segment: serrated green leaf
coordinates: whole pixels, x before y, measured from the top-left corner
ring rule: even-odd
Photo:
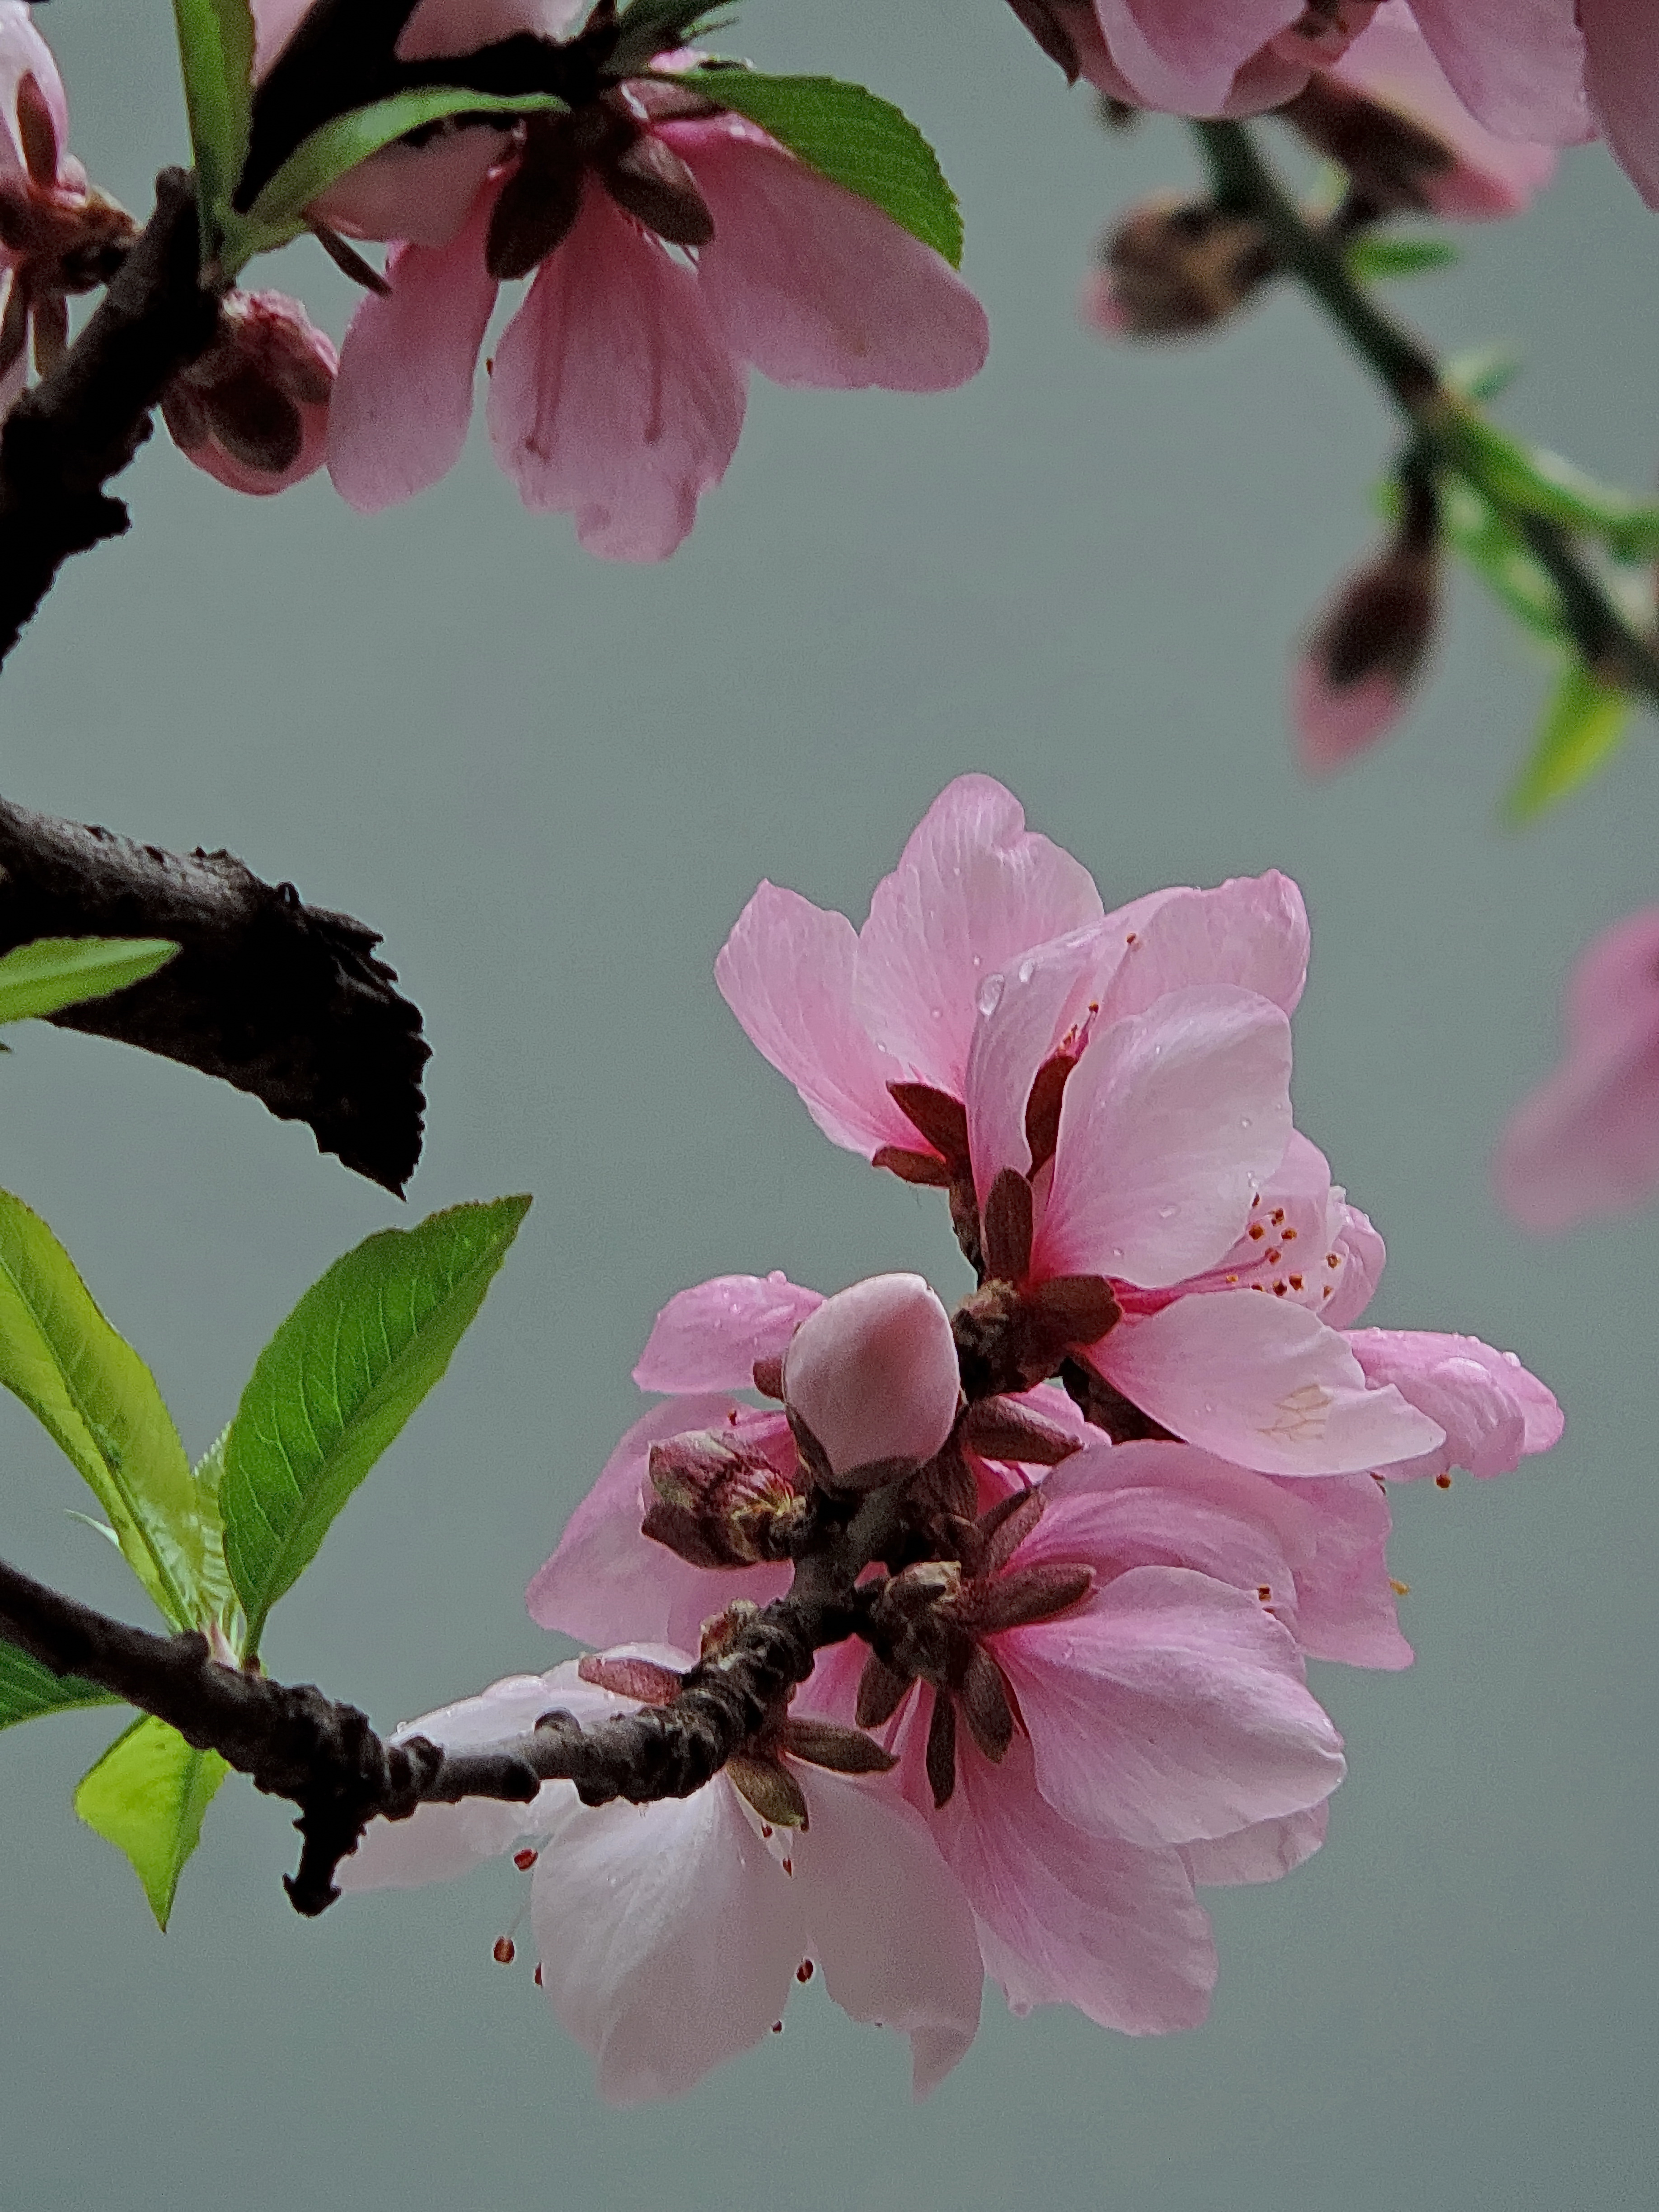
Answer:
[[[33,1411],[84,1478],[116,1531],[123,1553],[169,1621],[182,1628],[202,1619],[203,1532],[195,1485],[180,1440],[149,1369],[101,1314],[64,1249],[44,1222],[12,1194],[0,1192],[0,1382]]]
[[[252,255],[288,243],[308,228],[307,208],[343,174],[407,133],[459,114],[511,117],[565,112],[565,103],[546,94],[501,96],[440,86],[404,93],[335,118],[308,136],[264,185],[246,215],[235,214],[228,218],[221,258],[225,274],[234,276]]]
[[[1473,404],[1483,404],[1498,397],[1514,380],[1522,367],[1520,356],[1506,345],[1495,344],[1463,350],[1448,359],[1442,368],[1442,380],[1448,388]]]
[[[256,29],[248,0],[173,0],[197,179],[204,261],[216,255],[249,148]]]
[[[0,1024],[47,1015],[78,1002],[105,996],[146,979],[171,960],[179,949],[176,943],[158,939],[127,939],[90,937],[43,939],[18,945],[0,958]]]
[[[0,1729],[58,1711],[116,1704],[118,1700],[97,1686],[75,1675],[58,1676],[6,1639],[0,1638]]]
[[[475,1315],[530,1205],[528,1197],[514,1197],[438,1212],[412,1229],[379,1231],[340,1260],[307,1292],[261,1354],[226,1438],[220,1494],[229,1571],[248,1620],[245,1655],[255,1653],[269,1611],[309,1563],[341,1508],[434,1383]]]
[[[1638,499],[1617,488],[1605,485],[1560,456],[1523,442],[1470,413],[1454,424],[1449,443],[1459,466],[1486,496],[1574,532],[1599,538],[1620,560],[1646,561],[1659,554],[1659,502]]]
[[[672,82],[696,89],[718,106],[744,116],[822,174],[872,203],[956,268],[963,257],[963,227],[957,199],[927,138],[899,108],[862,87],[827,77],[768,76],[742,67],[706,68],[673,75]]]
[[[137,1873],[161,1929],[167,1929],[182,1869],[199,1843],[204,1813],[230,1768],[216,1753],[196,1751],[167,1723],[146,1715],[120,1736],[80,1783],[74,1798],[76,1812],[85,1823],[125,1854]]]
[[[1451,241],[1439,238],[1394,236],[1378,233],[1364,233],[1354,239],[1346,249],[1346,258],[1350,275],[1358,283],[1401,278],[1455,266],[1460,257],[1459,250]]]
[[[1505,804],[1508,818],[1516,825],[1528,823],[1588,780],[1612,755],[1624,738],[1632,703],[1623,690],[1601,680],[1577,659],[1564,668],[1549,701],[1534,751]]]

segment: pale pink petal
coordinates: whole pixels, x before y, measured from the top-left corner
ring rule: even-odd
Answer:
[[[24,169],[22,147],[15,120],[18,88],[25,75],[33,75],[52,118],[58,149],[59,177],[63,177],[69,137],[69,119],[65,91],[55,59],[44,38],[34,27],[30,9],[20,0],[7,0],[0,9],[0,174],[21,174]]]
[[[725,1275],[676,1294],[659,1312],[632,1378],[641,1389],[679,1393],[751,1388],[756,1362],[781,1357],[799,1324],[824,1302],[820,1293],[791,1284],[779,1270],[766,1276]]]
[[[1011,1167],[1024,1174],[1031,1165],[1024,1115],[1033,1079],[1074,1026],[1086,1021],[1106,946],[1103,923],[1063,937],[1024,956],[1005,973],[990,977],[982,987],[966,1065],[964,1085],[969,1150],[977,1194],[982,1204],[999,1170]]]
[[[984,985],[1029,951],[1103,919],[1099,896],[1085,868],[1047,838],[1025,830],[1024,811],[1012,793],[987,775],[957,778],[935,800],[908,841],[895,872],[878,884],[859,943],[854,1002],[870,1034],[915,1077],[957,1099],[963,1097],[968,1054]]]
[[[1498,137],[1563,145],[1578,143],[1594,134],[1584,89],[1585,41],[1577,25],[1574,0],[1413,0],[1413,13],[1462,104]],[[1651,62],[1651,18],[1643,24]],[[1628,9],[1633,25],[1641,9]]]
[[[1290,709],[1292,726],[1298,738],[1300,764],[1309,774],[1320,775],[1345,765],[1391,731],[1406,708],[1408,694],[1396,672],[1381,670],[1340,685],[1331,681],[1317,650],[1304,653],[1294,665],[1291,683]]]
[[[884,1784],[861,1784],[798,1766],[794,1770],[806,1799],[811,1825],[792,1841],[791,1855],[805,1919],[809,1954],[823,1970],[829,1995],[852,2018],[884,2026],[910,2039],[913,2054],[913,2089],[918,2100],[931,2093],[965,2054],[977,2031],[984,1975],[968,1901],[918,1814]]]
[[[850,922],[842,915],[820,909],[794,892],[763,881],[743,910],[714,965],[720,992],[758,1050],[797,1088],[813,1120],[831,1140],[869,1158],[884,1146],[925,1150],[918,1133],[893,1102],[886,1085],[906,1079],[909,1071],[872,1042],[854,1009],[854,975],[859,941]]]
[[[434,249],[449,246],[461,233],[490,172],[509,151],[513,142],[506,131],[476,124],[442,135],[417,147],[395,142],[349,171],[311,204],[309,214],[348,235],[367,240],[395,240]]]
[[[954,1424],[959,1400],[958,1360],[950,1319],[936,1295],[920,1275],[893,1273],[866,1279],[826,1300],[802,1322],[784,1354],[783,1382],[789,1411],[805,1424],[839,1477],[895,1462],[921,1464],[944,1446]]]
[[[1389,1479],[1408,1480],[1441,1474],[1457,1466],[1482,1479],[1515,1470],[1522,1458],[1551,1449],[1562,1433],[1565,1418],[1553,1393],[1512,1354],[1498,1351],[1474,1338],[1438,1333],[1371,1329],[1350,1332],[1346,1339],[1370,1382],[1392,1385],[1444,1431],[1443,1441],[1432,1449],[1378,1468]]]
[[[387,258],[390,296],[365,295],[345,334],[330,411],[328,452],[330,473],[343,497],[360,512],[373,513],[412,496],[444,476],[462,451],[471,416],[477,359],[498,289],[484,265],[483,246],[494,197],[485,195],[461,234],[446,248],[398,246]]]
[[[1170,1285],[1215,1263],[1237,1238],[1259,1187],[1280,1163],[1291,1130],[1289,1024],[1281,1009],[1255,994],[1224,985],[1169,992],[1146,1011],[1095,1035],[1069,1078],[1062,1101],[1053,1181],[1035,1246],[1034,1271],[1043,1275],[1099,1273],[1140,1285]]]
[[[1553,174],[1557,162],[1553,147],[1497,136],[1470,113],[1434,58],[1407,0],[1385,0],[1373,21],[1330,70],[1334,77],[1426,129],[1457,156],[1453,167],[1420,176],[1421,189],[1431,207],[1446,216],[1477,219],[1518,212]]]
[[[582,12],[582,0],[419,0],[396,42],[397,57],[406,62],[464,55],[522,33],[546,39],[559,39]]]
[[[533,1578],[526,1594],[527,1607],[537,1623],[599,1648],[635,1638],[696,1646],[698,1626],[740,1595],[764,1603],[787,1589],[790,1577],[787,1565],[720,1571],[694,1567],[640,1532],[649,1492],[647,1474],[650,1445],[678,1434],[702,1428],[730,1429],[760,1445],[788,1441],[782,1416],[759,1413],[724,1396],[674,1398],[655,1407],[624,1434],[592,1488],[572,1516],[555,1552]]]
[[[250,0],[256,35],[254,74],[256,82],[263,78],[311,6],[313,0]]]
[[[1185,1568],[1135,1567],[1097,1590],[1080,1610],[997,1637],[994,1655],[1013,1688],[1032,1747],[1038,1790],[1063,1819],[1083,1829],[1146,1847],[1218,1836],[1320,1802],[1343,1778],[1340,1739],[1303,1682],[1295,1640],[1254,1595]]]
[[[551,1822],[532,1881],[532,1923],[545,1993],[562,2024],[596,2057],[600,2094],[612,2103],[683,2094],[714,2066],[754,2045],[781,2017],[806,1942],[804,1914],[794,1887],[745,1817],[734,1791],[722,1778],[684,1801],[585,1808],[570,1791]]]
[[[698,289],[732,350],[774,381],[785,385],[934,392],[962,384],[982,367],[989,340],[984,310],[948,264],[866,200],[827,179],[737,118],[659,125],[655,132],[688,162],[714,222],[714,235],[698,255]]]
[[[1304,1307],[1258,1291],[1239,1290],[1182,1297],[1149,1316],[1124,1321],[1090,1353],[1093,1364],[1137,1406],[1183,1439],[1243,1467],[1286,1476],[1344,1474],[1376,1468],[1430,1450],[1442,1440],[1442,1429],[1390,1387],[1372,1388],[1344,1339]]]
[[[1397,1589],[1389,1577],[1386,1548],[1390,1529],[1389,1509],[1382,1489],[1369,1473],[1329,1478],[1271,1479],[1303,1513],[1299,1533],[1304,1540],[1295,1561],[1297,1598],[1295,1629],[1298,1643],[1309,1656],[1394,1672],[1412,1664],[1413,1650],[1398,1627]]]
[[[1565,1018],[1568,1036],[1576,1043],[1622,1039],[1659,1024],[1659,907],[1648,907],[1626,916],[1593,939],[1573,964],[1565,991]]]
[[[1302,0],[1229,0],[1222,6],[1211,0],[1095,0],[1096,12],[1111,58],[1143,104],[1185,114],[1216,114],[1227,104],[1236,76],[1257,51],[1303,13]]]
[[[1331,1184],[1328,1164],[1316,1146],[1293,1129],[1283,1158],[1251,1206],[1244,1232],[1213,1267],[1184,1279],[1181,1286],[1185,1294],[1260,1286],[1283,1300],[1307,1306],[1334,1327],[1335,1313],[1358,1315],[1371,1293],[1383,1259],[1382,1242],[1365,1218],[1346,1205],[1341,1189]]]
[[[544,264],[500,343],[487,410],[495,455],[529,509],[572,513],[581,544],[601,558],[645,562],[668,557],[693,526],[699,495],[720,480],[737,446],[744,410],[744,377],[703,306],[696,277],[596,187],[589,186],[573,230]]]
[[[1587,47],[1586,85],[1595,113],[1616,156],[1650,206],[1659,207],[1659,47],[1655,45],[1653,18],[1645,0],[1579,0],[1579,18]]]
[[[1088,1836],[1063,1821],[1036,1792],[1030,1746],[1017,1734],[1001,1765],[992,1766],[970,1742],[959,1747],[957,1785],[952,1799],[929,1823],[978,1917],[984,1960],[1018,2014],[1041,2004],[1069,2003],[1100,2025],[1133,2034],[1164,2033],[1201,2024],[1216,1977],[1215,1953],[1206,1916],[1193,1895],[1190,1878],[1177,1850],[1139,1850],[1111,1838]],[[918,1766],[928,1699],[923,1697],[906,1729]]]
[[[1302,1864],[1323,1844],[1328,1824],[1328,1801],[1308,1810],[1253,1826],[1226,1838],[1195,1842],[1181,1850],[1195,1885],[1231,1886],[1274,1882]]]
[[[1305,985],[1310,940],[1305,907],[1297,884],[1275,870],[1259,877],[1230,879],[1213,890],[1177,889],[1164,895],[1137,927],[1100,1000],[1102,1024],[1146,1010],[1164,993],[1188,986],[1233,984],[1270,1000],[1288,1015],[1294,1012]]]
[[[1320,1311],[1328,1326],[1346,1330],[1361,1316],[1375,1292],[1385,1264],[1386,1249],[1382,1239],[1364,1212],[1345,1203],[1340,1209],[1340,1222],[1331,1252],[1320,1255],[1321,1263],[1330,1272],[1335,1288],[1331,1299],[1321,1304]],[[1333,1253],[1338,1264],[1334,1270],[1329,1269]]]

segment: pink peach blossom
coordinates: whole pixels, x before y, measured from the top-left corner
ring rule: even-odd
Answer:
[[[855,2019],[884,2024],[911,2040],[915,2094],[926,2095],[963,2057],[977,2031],[982,1972],[970,1912],[917,1815],[890,1788],[787,1762],[807,1814],[804,1826],[775,1836],[724,1774],[686,1800],[585,1808],[570,1784],[547,1784],[532,1805],[424,1805],[404,1824],[377,1823],[339,1875],[347,1890],[410,1886],[453,1876],[529,1838],[538,1847],[530,1889],[541,1984],[557,2018],[595,2056],[600,2094],[617,2104],[684,2094],[711,2068],[758,2042],[780,2019],[805,1961],[822,1969],[830,1996]],[[587,1668],[570,1662],[542,1676],[514,1677],[399,1729],[453,1747],[481,1745],[528,1732],[542,1712],[556,1707],[590,1727],[638,1705],[586,1679]],[[678,1673],[692,1661],[670,1647],[605,1655]]]
[[[162,399],[162,415],[173,441],[192,462],[232,489],[260,496],[280,492],[315,472],[323,465],[337,356],[329,338],[312,325],[301,304],[276,291],[249,295],[232,290],[222,303],[220,336],[204,355],[176,377]]]
[[[1659,906],[1638,910],[1596,938],[1581,956],[1568,981],[1565,1001],[1565,1052],[1556,1071],[1516,1109],[1504,1131],[1496,1161],[1497,1188],[1504,1206],[1523,1227],[1556,1232],[1592,1215],[1625,1213],[1648,1201],[1659,1187]]]
[[[871,1486],[866,1470],[909,1471],[942,1449],[954,1425],[960,1396],[957,1356],[949,1317],[937,1297],[920,1276],[901,1273],[867,1279],[828,1299],[799,1323],[782,1357],[781,1379],[786,1407],[822,1450],[836,1480],[854,1487]]]

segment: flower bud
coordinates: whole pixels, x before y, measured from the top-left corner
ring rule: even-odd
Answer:
[[[655,1495],[644,1516],[641,1532],[696,1567],[739,1567],[788,1558],[791,1539],[805,1516],[805,1501],[787,1479],[757,1449],[724,1431],[686,1432],[651,1447],[647,1472]]]
[[[1097,267],[1085,282],[1079,304],[1083,320],[1106,337],[1154,339],[1191,335],[1213,328],[1239,309],[1275,270],[1276,264],[1265,228],[1251,214],[1219,208],[1210,201],[1160,196],[1135,206],[1100,242]]]
[[[842,1488],[864,1489],[896,1478],[937,1455],[949,1437],[958,1407],[958,1366],[950,1320],[939,1301],[921,1277],[895,1273],[866,1279],[829,1299],[800,1325],[785,1355],[783,1377],[787,1408],[805,1455],[818,1478]]]
[[[275,291],[250,295],[232,291],[222,303],[219,334],[205,355],[176,376],[161,401],[163,416],[174,441],[191,461],[232,489],[260,496],[280,491],[314,472],[325,459],[328,411],[337,367],[336,351],[327,337],[312,325],[300,304]]]
[[[1407,486],[1407,512],[1395,542],[1383,556],[1348,578],[1307,641],[1291,678],[1291,710],[1304,768],[1315,775],[1339,767],[1382,737],[1400,718],[1437,632],[1440,598],[1439,566],[1432,488]]]

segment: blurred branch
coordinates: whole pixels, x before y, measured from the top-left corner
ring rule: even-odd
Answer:
[[[1522,506],[1481,465],[1471,437],[1480,421],[1466,399],[1449,385],[1433,353],[1417,335],[1384,310],[1349,270],[1340,232],[1308,218],[1276,176],[1249,127],[1231,121],[1195,121],[1192,126],[1208,166],[1218,204],[1252,215],[1265,228],[1281,270],[1298,281],[1381,382],[1431,463],[1464,475],[1524,541],[1560,592],[1562,624],[1589,669],[1659,708],[1659,641],[1626,616],[1570,529]]]
[[[179,942],[179,956],[147,981],[50,1017],[58,1025],[127,1042],[196,1068],[257,1097],[274,1115],[306,1121],[321,1149],[381,1185],[399,1193],[420,1156],[424,1103],[419,1079],[428,1054],[417,1008],[395,991],[395,971],[373,956],[379,935],[352,917],[305,905],[291,883],[270,886],[227,852],[180,855],[0,800],[0,952],[39,937],[94,935],[161,937]]]

